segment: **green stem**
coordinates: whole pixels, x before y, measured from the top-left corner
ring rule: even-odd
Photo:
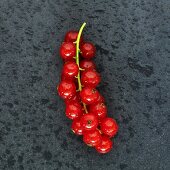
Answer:
[[[84,106],[85,113],[88,113],[87,108],[85,103],[83,103],[83,108]]]
[[[80,69],[81,71],[79,64],[79,54],[80,50],[79,47],[81,35],[84,28],[86,24],[87,23],[83,23],[83,24],[80,29],[77,37],[76,44],[76,62],[79,68],[79,72],[77,77],[78,81],[78,91],[82,91],[82,87],[80,77]],[[83,108],[84,106],[85,113],[88,113],[85,103],[83,103]]]

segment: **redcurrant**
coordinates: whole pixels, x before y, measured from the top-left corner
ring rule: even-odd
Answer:
[[[87,70],[96,69],[96,65],[95,64],[92,60],[88,60],[84,59],[85,60],[80,61],[80,67],[83,69]]]
[[[101,142],[101,138],[102,140],[100,132],[96,129],[97,130],[91,131],[85,131],[83,134],[83,141],[89,146],[95,146],[100,144]]]
[[[73,119],[72,120],[77,118],[81,116],[82,114],[82,108],[80,104],[75,102],[74,103],[70,103],[66,105],[66,110],[65,111],[66,115],[69,119]]]
[[[100,153],[104,153],[102,154],[107,153],[112,149],[113,143],[109,138],[110,137],[108,137],[104,135],[102,135],[101,143],[95,146],[95,149]]]
[[[89,130],[95,130],[96,129],[98,125],[98,121],[97,117],[93,114],[91,113],[87,113],[89,114],[84,114],[81,118],[81,124],[83,128],[83,130],[86,130],[84,131]]]
[[[76,42],[78,34],[78,31],[70,30],[72,31],[68,31],[65,36],[65,42]],[[83,40],[82,36],[81,35],[80,42],[84,41]]]
[[[101,130],[102,132],[110,137],[111,137],[115,136],[118,131],[118,125],[114,119],[110,118],[104,118],[101,122],[100,127],[101,125]]]
[[[73,78],[78,75],[79,69],[78,65],[74,62],[69,61],[65,63],[63,67],[62,74],[67,77],[69,78]]]
[[[99,97],[99,92],[95,89],[91,87],[84,87],[80,93],[80,95],[82,102],[84,102],[86,104],[92,104],[96,102]]]
[[[74,133],[78,135],[83,135],[83,141],[88,145],[94,147],[100,153],[106,153],[110,151],[113,144],[110,138],[116,135],[118,131],[118,126],[115,120],[111,118],[106,118],[107,112],[107,108],[104,103],[105,101],[103,97],[96,88],[101,80],[100,74],[96,70],[96,65],[91,59],[95,56],[96,52],[96,48],[92,43],[88,42],[83,42],[82,31],[86,24],[84,22],[79,31],[80,32],[71,30],[66,33],[64,41],[60,47],[60,55],[63,60],[64,65],[61,74],[61,81],[57,88],[59,96],[63,98],[66,105],[65,112],[66,116],[73,121],[72,122],[71,128]],[[83,57],[84,59],[79,58]]]
[[[73,59],[74,56],[75,58],[76,53],[76,49],[75,45],[71,42],[63,42],[60,48],[60,53],[61,57],[65,60],[69,60]]]
[[[81,79],[82,85],[85,86],[94,87],[94,88],[100,83],[101,79],[99,73],[98,73],[94,70],[89,70],[82,72]]]
[[[74,95],[75,97],[76,91],[76,87],[74,83],[75,82],[69,81],[64,80],[60,82],[58,86],[58,92],[59,96],[63,98],[64,99],[71,99]]]
[[[68,99],[64,100],[66,105],[70,103],[75,103],[73,102],[80,103],[81,99],[80,100],[79,92],[77,92],[75,96],[70,99]]]
[[[75,79],[76,81],[75,77],[69,77],[64,75],[62,71],[61,76],[61,81],[66,80],[67,81],[71,81],[75,83]]]
[[[83,133],[83,129],[79,119],[74,119],[76,120],[73,120],[71,127],[72,131],[77,135],[82,135]]]
[[[107,108],[105,104],[103,103],[98,103],[96,104],[90,105],[90,112],[95,114],[98,116],[98,120],[99,118],[100,120],[104,118],[105,117],[106,117],[107,112]]]
[[[100,94],[99,95],[99,96],[96,102],[97,103],[104,103],[105,101],[104,97]]]
[[[83,58],[90,59],[94,57],[96,52],[95,46],[91,43],[87,42],[85,43],[83,43],[80,47],[81,54]]]

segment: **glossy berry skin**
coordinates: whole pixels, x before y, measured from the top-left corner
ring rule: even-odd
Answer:
[[[100,120],[106,117],[107,113],[107,108],[105,104],[103,103],[98,103],[96,104],[90,105],[90,112],[96,114],[99,120],[100,118]]]
[[[69,81],[64,80],[60,82],[58,86],[58,93],[61,98],[66,99],[70,99],[75,96],[76,92],[76,87],[74,83],[75,82]]]
[[[72,31],[68,31],[65,36],[65,42],[76,42],[78,34],[78,31],[70,30]],[[83,40],[82,36],[81,35],[80,42],[84,41]]]
[[[75,83],[75,77],[71,77],[65,76],[62,72],[61,74],[61,81],[71,81]]]
[[[83,86],[87,86],[95,88],[100,82],[101,81],[101,77],[100,77],[99,73],[98,73],[94,70],[86,70],[88,71],[83,71],[81,77],[81,81]]]
[[[99,96],[99,92],[95,89],[91,87],[84,87],[80,93],[80,96],[83,103],[88,104],[92,104],[96,102],[98,100]]]
[[[63,67],[62,74],[65,76],[69,78],[73,78],[78,75],[79,69],[78,65],[74,62],[70,61],[69,61],[65,63]]]
[[[63,60],[68,61],[74,59],[72,58],[76,56],[76,48],[75,44],[74,44],[71,42],[63,42],[60,48],[60,56],[61,56]]]
[[[80,104],[75,102],[73,102],[66,105],[65,113],[68,118],[72,120],[73,120],[80,117],[82,114],[82,108]]]
[[[89,114],[84,114],[81,118],[81,124],[83,128],[84,131],[88,131],[91,130],[91,131],[96,129],[98,125],[98,121],[97,117],[93,114],[91,113],[87,113]]]
[[[83,141],[89,146],[95,146],[100,144],[101,142],[101,140],[102,138],[100,133],[97,129],[93,131],[87,131],[83,133]]]
[[[75,77],[68,77],[62,74],[61,76],[61,80],[70,81],[72,81],[75,85],[77,90],[78,88],[78,79]]]
[[[80,47],[81,54],[83,58],[90,59],[94,57],[96,53],[96,49],[94,45],[92,43],[86,42],[87,43],[83,43]]]
[[[99,96],[96,102],[96,104],[99,103],[104,103],[105,101],[104,97],[100,94],[99,95]]]
[[[64,100],[66,105],[70,103],[74,103],[75,102],[76,103],[80,103],[81,101],[79,94],[79,92],[76,92],[75,96],[70,99],[68,99]]]
[[[97,152],[102,153],[104,154],[109,152],[112,148],[113,147],[113,143],[108,136],[102,135],[101,143],[95,146],[95,150],[96,148]]]
[[[118,131],[118,125],[114,119],[110,118],[104,118],[101,122],[100,127],[101,125],[101,130],[104,134],[110,136],[108,137],[112,137],[115,136]]]
[[[72,131],[77,135],[82,135],[83,133],[83,129],[81,123],[79,119],[74,119],[76,120],[73,120],[71,127]]]
[[[85,60],[80,61],[80,67],[83,69],[87,70],[91,70],[96,69],[96,67],[95,63],[91,60],[83,59]]]

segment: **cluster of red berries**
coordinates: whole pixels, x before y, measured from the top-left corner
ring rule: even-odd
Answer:
[[[64,62],[64,64],[61,75],[61,81],[57,87],[59,96],[64,99],[66,106],[65,113],[68,118],[72,120],[72,124],[71,128],[73,132],[77,135],[83,135],[83,141],[88,145],[94,147],[100,153],[106,153],[110,151],[112,147],[113,143],[110,138],[114,137],[118,131],[118,126],[115,120],[111,118],[107,117],[107,108],[103,97],[96,88],[102,79],[96,69],[95,63],[91,59],[95,56],[96,50],[94,45],[89,42],[85,42],[82,36],[81,37],[82,30],[86,23],[84,23],[79,32],[75,31],[70,31],[65,34],[65,39],[60,48],[60,55]],[[79,61],[79,56],[81,58]]]

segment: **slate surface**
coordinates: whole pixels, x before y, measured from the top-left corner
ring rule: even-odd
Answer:
[[[170,170],[170,165],[169,160],[170,148],[168,142],[169,138],[170,86],[170,13],[168,12],[170,8],[170,1],[166,0],[84,0],[46,0],[0,0],[0,7],[0,122],[0,170],[7,170],[118,170]],[[60,73],[62,66],[62,62],[58,54],[58,49],[66,31],[70,29],[78,29],[85,20],[88,23],[84,33],[87,40],[94,42],[97,48],[97,54],[95,61],[102,76],[102,82],[99,89],[105,96],[109,112],[109,116],[114,117],[119,122],[120,130],[118,135],[115,139],[115,145],[113,151],[106,155],[99,155],[92,149],[85,146],[82,142],[80,138],[72,134],[70,130],[70,123],[64,115],[64,105],[62,101],[56,94],[56,85],[59,81]]]

